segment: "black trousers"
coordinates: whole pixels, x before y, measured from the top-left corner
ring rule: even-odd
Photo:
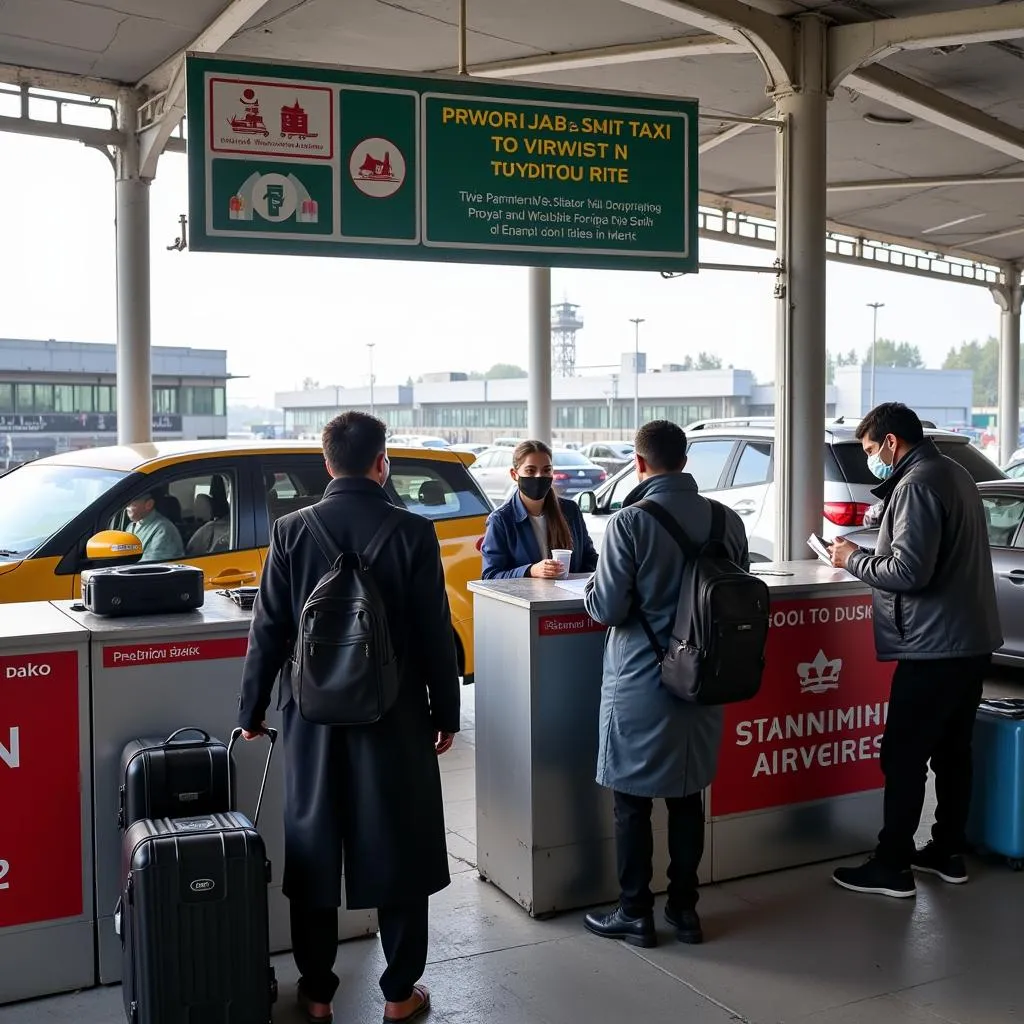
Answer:
[[[631,917],[645,916],[653,910],[654,900],[650,887],[653,874],[653,837],[651,819],[653,800],[616,791],[613,795],[618,874],[621,893],[620,902],[623,912]],[[686,797],[666,799],[668,814],[668,839],[670,859],[668,874],[668,905],[677,912],[695,909],[698,899],[698,870],[704,851],[704,816],[702,794],[696,793]]]
[[[935,776],[936,818],[931,837],[938,848],[946,854],[960,854],[966,846],[965,834],[972,784],[972,739],[974,723],[991,657],[898,662],[893,680],[886,724],[881,750],[881,767],[885,777],[884,822],[876,855],[880,862],[901,870],[909,867],[915,850],[914,836],[920,824],[929,762]]]
[[[412,996],[414,984],[422,977],[426,964],[428,944],[428,897],[423,895],[422,900],[403,905],[378,908],[379,929],[387,966],[380,979],[380,986],[386,1000],[398,1003]],[[339,939],[336,907],[329,908],[313,907],[290,901],[290,912],[293,953],[301,978],[303,992],[313,1002],[330,1003],[340,981],[333,970]]]

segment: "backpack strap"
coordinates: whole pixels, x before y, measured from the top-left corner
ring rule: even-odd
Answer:
[[[709,542],[721,545],[724,549],[726,537],[726,516],[724,506],[720,503],[709,499],[709,503],[711,507],[711,529],[709,538]]]
[[[363,553],[363,561],[371,567],[379,556],[385,545],[401,522],[403,518],[395,506],[391,506],[383,521]]]
[[[342,554],[335,540],[327,530],[315,506],[308,506],[301,509],[299,514],[303,522],[313,537],[317,545],[329,563],[333,567]]]

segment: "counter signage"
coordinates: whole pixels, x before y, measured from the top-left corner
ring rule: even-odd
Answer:
[[[876,661],[873,637],[871,597],[865,596],[773,602],[766,656],[767,665],[760,693],[751,701],[727,706],[718,775],[712,787],[711,804],[714,817],[818,800],[880,788],[884,784],[878,757],[886,718],[893,666]]]
[[[573,635],[583,633],[604,632],[606,627],[594,620],[585,613],[573,613],[569,614],[541,616],[538,620],[538,635],[544,636]]]
[[[695,272],[697,268],[698,149],[696,100],[560,89],[463,78],[408,76],[388,71],[356,71],[326,66],[272,64],[203,54],[187,58],[190,249],[208,251],[440,260],[542,266]]]
[[[0,928],[79,916],[83,910],[81,781],[80,777],[78,655],[72,651],[0,657]]]
[[[126,645],[110,645],[103,648],[103,668],[126,668],[182,662],[203,661],[245,657],[248,641],[246,637],[196,641],[184,640],[170,642]]]

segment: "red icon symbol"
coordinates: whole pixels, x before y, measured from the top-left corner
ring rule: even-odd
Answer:
[[[358,170],[359,178],[379,181],[398,181],[399,179],[394,175],[389,152],[384,152],[384,160],[378,160],[368,152]]]
[[[319,133],[309,131],[308,115],[296,99],[294,106],[282,106],[281,111],[281,136],[290,139],[310,139],[317,138]]]
[[[243,92],[240,101],[244,107],[244,115],[240,117],[233,117],[227,120],[234,134],[261,135],[268,138],[270,133],[260,112],[260,106],[258,98],[254,90],[247,87]]]

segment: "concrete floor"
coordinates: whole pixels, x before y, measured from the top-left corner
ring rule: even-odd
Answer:
[[[971,860],[971,884],[957,888],[924,876],[915,902],[848,894],[830,883],[828,864],[718,885],[701,891],[707,943],[697,948],[677,944],[659,918],[661,946],[642,951],[585,934],[578,913],[538,923],[489,884],[480,881],[475,870],[474,731],[472,688],[465,689],[465,730],[443,762],[453,884],[432,901],[430,962],[424,981],[431,988],[436,1024],[580,1024],[585,1021],[630,1024],[653,1022],[784,1024],[1004,1024],[1024,1020],[1024,876],[999,865]],[[384,964],[377,940],[342,944],[336,966],[343,983],[335,1003],[337,1024],[380,1022],[383,1004],[376,982]],[[112,1024],[123,1020],[120,989],[115,986],[0,1008],[0,1024]],[[296,974],[290,956],[275,959],[281,990],[274,1024],[302,1024],[293,999]]]

